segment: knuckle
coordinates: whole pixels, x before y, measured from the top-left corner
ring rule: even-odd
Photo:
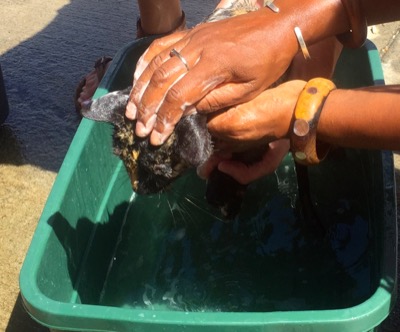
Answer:
[[[197,105],[198,110],[206,113],[210,112],[214,112],[218,110],[217,106],[216,108],[215,105],[215,98],[214,98],[211,96],[207,96],[201,100]]]
[[[157,54],[152,60],[150,64],[150,67],[153,71],[156,70],[163,65],[164,61],[163,60],[163,56],[162,58],[161,54]]]
[[[165,102],[171,104],[175,104],[183,101],[183,94],[181,89],[175,85],[171,87],[165,97]],[[180,104],[179,106],[181,106]]]
[[[162,39],[157,39],[153,41],[148,48],[148,53],[157,53],[163,48],[163,44],[161,40]]]
[[[207,106],[209,111],[211,112],[215,112],[220,110],[224,108],[225,105],[221,104],[219,100],[215,97],[217,96],[213,96],[206,101],[208,105]]]
[[[168,80],[169,76],[169,72],[162,66],[155,70],[151,79],[150,84],[154,86],[161,86],[165,83],[164,82]]]

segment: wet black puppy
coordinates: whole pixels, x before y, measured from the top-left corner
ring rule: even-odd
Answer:
[[[142,138],[135,136],[134,131],[136,122],[126,118],[124,114],[129,95],[130,88],[109,93],[93,101],[90,107],[82,109],[82,115],[87,118],[98,121],[110,122],[114,125],[113,140],[114,153],[122,159],[129,175],[133,190],[139,194],[155,194],[166,190],[170,184],[187,170],[195,168],[205,162],[210,156],[213,150],[213,142],[206,125],[206,117],[197,113],[182,118],[178,123],[174,131],[164,144],[160,146],[152,146],[147,138]],[[246,186],[240,184],[231,177],[215,169],[207,182],[206,198],[209,203],[219,209],[225,218],[230,219],[236,216],[239,211]]]
[[[164,191],[171,183],[188,169],[196,167],[206,161],[212,152],[212,140],[206,126],[206,117],[199,114],[195,114],[184,117],[178,122],[174,131],[164,144],[160,146],[153,146],[149,143],[149,139],[137,137],[134,133],[136,122],[128,119],[124,115],[130,91],[130,87],[124,90],[109,93],[93,101],[89,108],[84,108],[81,113],[85,118],[113,123],[114,125],[113,141],[114,153],[122,159],[128,171],[134,191],[140,194],[152,194]]]

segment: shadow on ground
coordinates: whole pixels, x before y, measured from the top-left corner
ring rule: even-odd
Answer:
[[[84,73],[88,72],[97,58],[103,55],[113,55],[122,45],[131,40],[135,33],[135,20],[136,14],[130,1],[73,0],[62,8],[55,19],[39,33],[2,55],[1,60],[10,109],[10,113],[5,125],[0,128],[1,149],[0,154],[0,163],[29,163],[48,170],[57,171],[63,159],[80,120],[74,108],[73,97],[75,87]],[[121,18],[132,18],[125,23]]]
[[[19,293],[14,307],[10,317],[9,323],[5,331],[6,332],[49,332],[49,329],[41,325],[32,319],[30,317],[23,307],[23,302],[20,294]]]

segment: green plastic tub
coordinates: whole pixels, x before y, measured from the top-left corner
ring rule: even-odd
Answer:
[[[266,331],[315,331],[334,332],[374,330],[388,314],[395,299],[397,240],[393,161],[390,152],[337,149],[320,165],[309,169],[313,208],[325,233],[317,232],[311,221],[304,217],[298,201],[297,179],[292,158],[289,154],[275,173],[250,185],[239,217],[230,223],[222,222],[218,213],[204,202],[204,183],[192,171],[179,179],[170,191],[161,195],[142,197],[133,194],[123,164],[112,154],[110,125],[83,119],[69,150],[44,209],[20,275],[21,292],[26,309],[33,318],[53,331]],[[384,83],[378,53],[370,42],[363,49],[343,52],[334,80],[341,87],[354,87]],[[126,46],[115,56],[111,67],[95,96],[130,85],[134,65],[151,40],[143,39]]]

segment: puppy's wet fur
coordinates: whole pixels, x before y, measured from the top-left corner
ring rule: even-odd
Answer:
[[[133,189],[139,194],[154,194],[164,190],[178,177],[184,173],[187,169],[196,167],[206,161],[212,153],[212,140],[206,126],[206,117],[199,114],[195,114],[184,117],[178,122],[174,131],[164,144],[160,146],[152,146],[147,138],[137,137],[134,133],[136,122],[128,119],[124,115],[130,91],[130,87],[124,90],[109,93],[93,101],[91,105],[82,110],[82,116],[98,121],[110,122],[114,124],[113,143],[114,153],[122,159],[128,171],[132,184]]]
[[[90,105],[86,104],[81,112],[84,117],[94,120],[113,123],[114,127],[113,138],[114,153],[121,158],[128,172],[133,190],[139,194],[154,194],[167,190],[170,184],[187,170],[195,168],[205,162],[213,152],[213,143],[206,124],[206,116],[196,113],[182,118],[176,126],[174,131],[164,144],[160,146],[151,146],[148,137],[144,138],[137,137],[134,133],[136,122],[125,117],[125,110],[130,91],[130,87],[124,90],[109,93],[93,101]],[[206,199],[212,205],[220,209],[223,216],[228,219],[232,219],[239,213],[246,186],[240,184],[231,177],[215,169],[207,182]]]

